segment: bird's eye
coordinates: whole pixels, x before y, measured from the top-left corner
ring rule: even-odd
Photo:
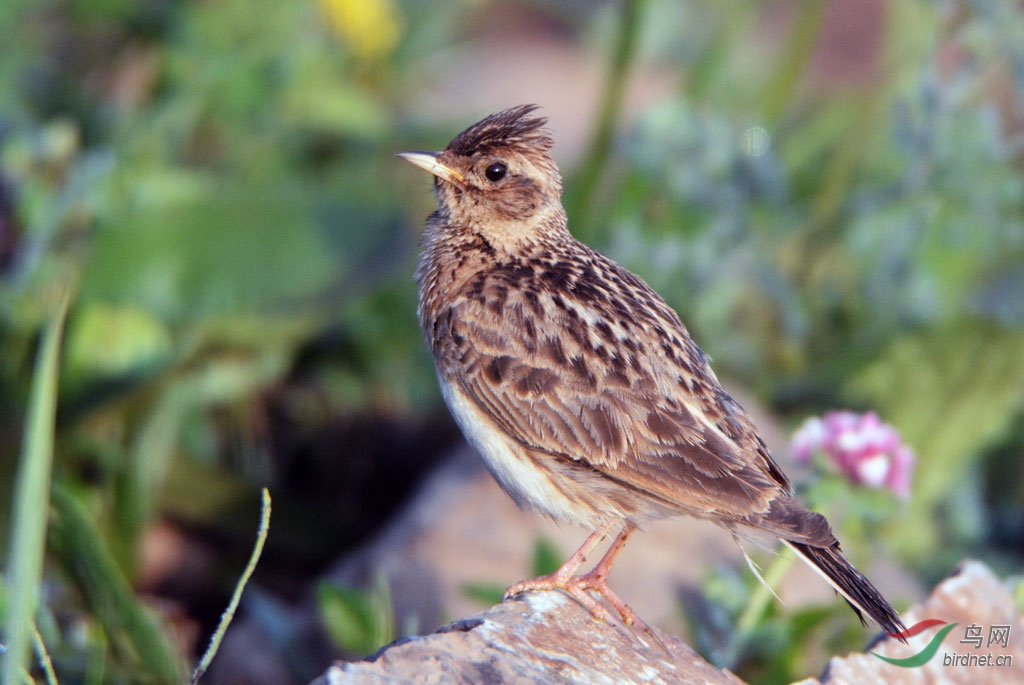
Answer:
[[[492,182],[497,182],[504,178],[507,172],[507,166],[502,162],[495,162],[486,167],[485,174],[486,178]]]

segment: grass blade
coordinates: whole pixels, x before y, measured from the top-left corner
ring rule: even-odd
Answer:
[[[183,683],[183,665],[174,646],[155,615],[135,594],[128,581],[118,567],[89,514],[65,488],[55,487],[52,491],[54,515],[50,538],[53,551],[61,560],[91,609],[102,624],[105,632],[126,665],[135,670],[135,677],[146,682]]]
[[[11,544],[7,561],[7,576],[9,580],[9,601],[5,632],[8,650],[0,671],[0,683],[19,683],[30,652],[33,620],[38,604],[44,552],[54,443],[61,339],[71,291],[66,289],[44,328],[34,369],[27,410],[21,455],[13,497]]]

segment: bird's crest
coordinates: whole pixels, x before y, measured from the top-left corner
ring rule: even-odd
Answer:
[[[457,155],[471,155],[475,153],[486,153],[489,149],[513,147],[525,147],[546,152],[552,148],[553,142],[549,132],[545,127],[547,123],[547,118],[529,116],[539,107],[530,104],[507,109],[487,117],[466,129],[453,139],[447,149]]]

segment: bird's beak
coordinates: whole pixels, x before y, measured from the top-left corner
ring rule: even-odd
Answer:
[[[464,184],[464,178],[461,173],[437,161],[437,153],[418,151],[405,152],[397,153],[397,156],[402,158],[416,166],[422,168],[440,179],[460,185]]]

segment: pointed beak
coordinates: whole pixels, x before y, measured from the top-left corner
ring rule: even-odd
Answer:
[[[464,178],[461,173],[438,162],[437,157],[438,153],[419,151],[410,151],[406,152],[396,153],[398,157],[402,158],[416,166],[427,171],[433,175],[443,180],[460,185],[464,184]]]

